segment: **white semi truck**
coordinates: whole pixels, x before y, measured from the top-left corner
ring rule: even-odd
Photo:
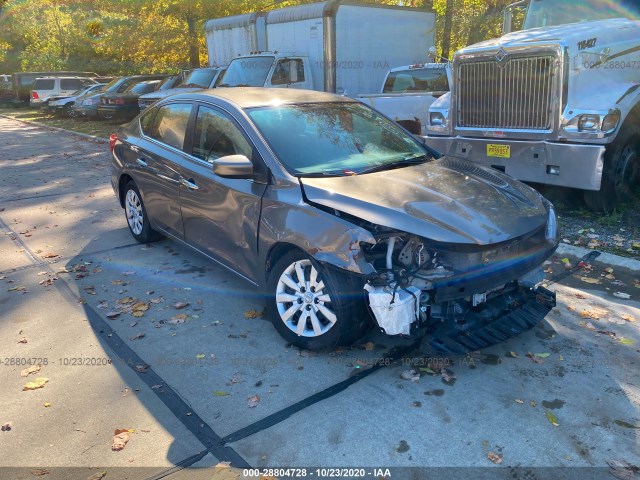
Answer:
[[[433,102],[429,111],[427,144],[440,152],[495,168],[524,181],[583,189],[586,206],[597,211],[607,211],[634,196],[640,182],[640,21],[640,2],[633,0],[594,2],[583,0],[531,0],[517,3],[527,7],[523,30],[464,48],[454,54],[452,91]],[[510,9],[504,24],[509,31]]]
[[[220,86],[254,86],[300,88],[339,93],[354,97],[360,94],[377,93],[391,67],[418,63],[425,59],[429,50],[434,44],[435,13],[422,9],[384,5],[358,4],[346,1],[332,0],[321,2],[211,20],[206,23],[206,35],[210,66],[229,64]]]

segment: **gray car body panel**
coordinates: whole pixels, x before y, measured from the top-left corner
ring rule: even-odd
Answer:
[[[225,185],[216,195],[221,198],[200,207],[209,220],[200,222],[198,237],[203,238],[212,233],[230,249],[236,251],[233,255],[210,251],[200,242],[192,242],[177,230],[168,233],[229,268],[255,284],[264,285],[271,252],[279,245],[294,246],[321,262],[362,275],[376,273],[360,252],[360,242],[376,243],[373,233],[331,211],[345,212],[363,220],[404,232],[415,233],[435,242],[480,246],[506,241],[546,225],[548,213],[541,196],[528,187],[503,175],[453,160],[432,161],[422,165],[357,176],[297,179],[286,171],[243,109],[268,105],[276,98],[279,104],[317,102],[350,102],[354,100],[325,93],[283,89],[273,90],[258,88],[222,88],[217,90],[175,95],[162,101],[158,105],[188,101],[213,106],[231,115],[255,147],[254,158],[268,169],[270,181],[223,179],[215,176],[206,163],[181,151],[175,155],[177,168],[168,175],[176,185],[172,205],[179,201],[181,186],[177,185],[181,169],[194,169],[189,164],[197,160],[200,173]],[[129,146],[167,152],[167,148],[142,136],[137,118],[121,130],[112,165],[112,185],[118,194],[121,176],[125,174],[142,183],[140,190],[149,213],[167,208],[166,199],[149,197],[144,186],[159,180],[143,178],[136,163],[138,153]],[[152,225],[167,232],[167,228],[151,218]],[[255,195],[247,208],[242,207],[247,204],[247,195]],[[193,208],[196,201],[191,199],[189,208]]]

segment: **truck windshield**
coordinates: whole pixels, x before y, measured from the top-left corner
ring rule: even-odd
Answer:
[[[597,20],[616,18],[640,19],[640,7],[635,0],[605,0],[576,2],[576,0],[531,0],[527,12],[523,28],[525,29]]]
[[[247,86],[260,87],[264,86],[268,74],[276,57],[270,56],[262,56],[260,57],[253,57],[237,58],[231,61],[227,70],[219,86],[223,87],[228,86]]]
[[[189,73],[189,74],[185,79],[181,86],[184,87],[194,87],[209,88],[216,74],[217,70],[211,69],[196,69]]]
[[[385,82],[383,93],[422,92],[448,91],[449,89],[446,71],[444,65],[435,66],[431,68],[417,68],[399,71],[390,72]]]
[[[393,122],[378,114],[367,106],[354,102],[337,102],[333,103],[313,103],[248,109],[248,114],[288,172],[295,176],[336,176],[360,174],[422,162],[429,160],[426,150],[408,133],[400,128]]]

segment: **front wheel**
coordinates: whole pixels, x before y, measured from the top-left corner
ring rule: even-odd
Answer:
[[[140,243],[148,243],[159,239],[161,235],[151,228],[144,204],[138,188],[134,182],[130,180],[125,187],[124,194],[124,208],[128,226],[133,237]]]
[[[269,295],[267,310],[268,316],[282,337],[290,343],[300,348],[313,350],[351,344],[363,335],[370,323],[370,318],[365,308],[363,283],[359,277],[333,268],[325,268],[301,252],[291,251],[276,262],[269,276],[267,284]]]
[[[594,211],[610,212],[619,204],[634,200],[637,196],[640,185],[640,127],[630,124],[623,126],[614,142],[608,146],[605,155],[601,187],[599,191],[584,191],[584,200],[587,207]]]

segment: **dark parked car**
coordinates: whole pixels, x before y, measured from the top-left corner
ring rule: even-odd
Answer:
[[[132,85],[144,80],[153,80],[164,79],[166,75],[157,75],[139,75],[120,77],[114,79],[106,85],[104,91],[98,94],[95,94],[78,98],[74,106],[74,109],[78,115],[90,117],[97,117],[97,107],[100,102],[100,98],[103,93],[121,93],[131,87]]]
[[[98,117],[105,119],[129,120],[139,114],[138,97],[143,94],[152,92],[156,90],[160,87],[162,80],[145,80],[132,85],[121,93],[104,93],[100,98],[100,102],[97,108]]]
[[[541,265],[554,251],[559,241],[554,207],[535,190],[505,175],[455,158],[442,158],[393,122],[360,102],[331,94],[291,89],[236,88],[175,95],[159,102],[111,136],[112,184],[125,213],[129,229],[136,240],[146,243],[164,235],[188,245],[266,291],[268,315],[279,333],[289,342],[303,348],[322,348],[355,342],[374,320],[387,334],[404,334],[427,331],[441,340],[441,347],[448,352],[481,348],[530,328],[544,317],[555,304],[555,294],[537,285],[542,279]]]
[[[158,91],[143,95],[139,97],[138,102],[141,111],[160,99],[172,94],[192,92],[203,89],[215,88],[220,82],[226,69],[221,67],[213,68],[201,68],[192,70],[185,78],[181,84],[169,89],[159,89]]]

